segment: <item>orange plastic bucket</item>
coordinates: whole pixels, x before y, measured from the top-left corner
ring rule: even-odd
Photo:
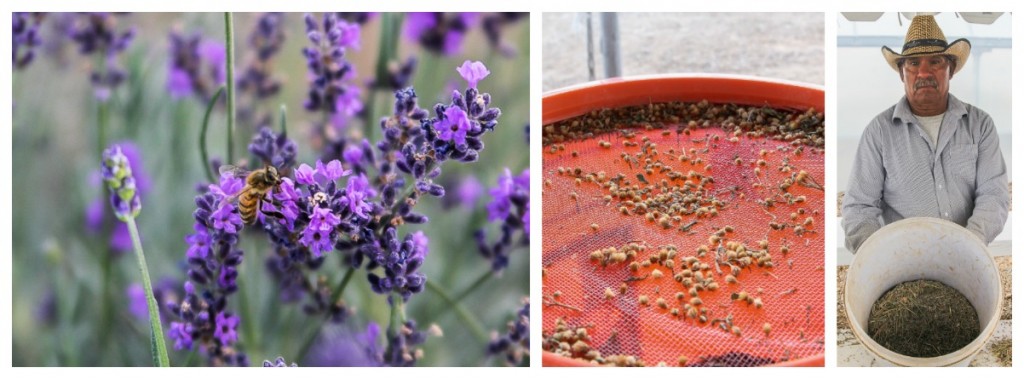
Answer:
[[[543,245],[546,276],[543,280],[545,298],[557,291],[580,311],[542,306],[544,332],[553,329],[556,318],[563,318],[575,327],[594,327],[590,335],[595,346],[613,346],[612,351],[601,353],[634,355],[651,365],[662,361],[674,366],[678,355],[686,355],[691,363],[703,357],[735,352],[770,358],[780,366],[824,366],[824,192],[802,189],[809,199],[803,205],[817,220],[811,237],[776,235],[766,238],[774,245],[793,245],[791,256],[780,256],[771,271],[746,273],[739,286],[765,295],[765,310],[755,310],[728,305],[729,287],[704,299],[716,317],[735,316],[745,327],[744,337],[735,337],[704,324],[682,321],[652,307],[636,306],[636,294],[663,294],[669,300],[671,279],[656,284],[639,282],[627,294],[633,298],[607,301],[600,293],[622,279],[589,263],[587,255],[596,247],[616,246],[641,236],[655,246],[668,242],[687,248],[708,237],[704,229],[733,223],[744,230],[752,230],[743,223],[763,222],[767,216],[749,205],[700,224],[701,232],[684,235],[642,231],[646,227],[642,219],[630,218],[598,203],[604,194],[554,174],[556,167],[573,166],[594,170],[612,170],[613,151],[596,147],[595,141],[574,141],[565,144],[573,155],[544,152],[543,175],[545,179]],[[543,122],[544,126],[601,109],[680,101],[743,105],[793,110],[824,109],[824,90],[819,86],[741,76],[711,75],[675,75],[609,79],[548,92],[543,98]],[[746,141],[722,149],[716,157],[709,156],[709,169],[718,172],[736,170],[727,163],[738,157],[750,163],[757,159],[757,149],[780,148],[787,143],[761,140],[750,142]],[[817,151],[785,159],[807,170],[820,183],[824,183],[824,154]],[[587,366],[591,363],[544,352],[541,359],[545,366]],[[678,135],[654,131],[647,134],[661,146],[684,146]],[[691,138],[727,136],[723,131],[700,131]],[[761,337],[761,321],[772,323],[772,332]],[[753,242],[760,231],[737,237]],[[767,158],[770,167],[783,156],[773,154]],[[613,135],[593,137],[618,143]],[[597,227],[589,232],[587,226]]]

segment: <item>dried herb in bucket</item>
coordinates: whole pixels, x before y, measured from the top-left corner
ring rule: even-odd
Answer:
[[[970,343],[980,334],[980,323],[976,310],[965,296],[955,289],[937,281],[929,280],[918,280],[899,283],[880,297],[873,306],[868,320],[868,335],[883,346],[893,351],[907,356],[927,358],[948,354],[958,350]]]

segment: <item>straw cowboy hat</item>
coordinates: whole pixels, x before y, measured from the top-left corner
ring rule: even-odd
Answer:
[[[933,16],[918,15],[913,18],[906,35],[902,53],[897,53],[888,47],[882,46],[882,53],[887,62],[894,70],[899,71],[898,60],[910,57],[941,54],[954,56],[957,64],[953,71],[954,74],[962,68],[970,54],[971,46],[969,41],[962,38],[947,44],[946,38],[936,22]]]

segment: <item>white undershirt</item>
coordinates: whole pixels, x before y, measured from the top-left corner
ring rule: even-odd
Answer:
[[[937,138],[944,114],[945,113],[934,116],[920,116],[914,115],[918,120],[921,127],[928,135],[931,141],[933,146],[937,144]]]

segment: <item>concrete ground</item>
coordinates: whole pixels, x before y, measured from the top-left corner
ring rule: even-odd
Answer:
[[[622,76],[668,73],[718,73],[751,75],[824,85],[824,13],[619,13]],[[588,81],[586,13],[543,13],[543,91],[548,91]],[[599,12],[592,15],[597,79],[604,78],[600,42],[601,25]]]

